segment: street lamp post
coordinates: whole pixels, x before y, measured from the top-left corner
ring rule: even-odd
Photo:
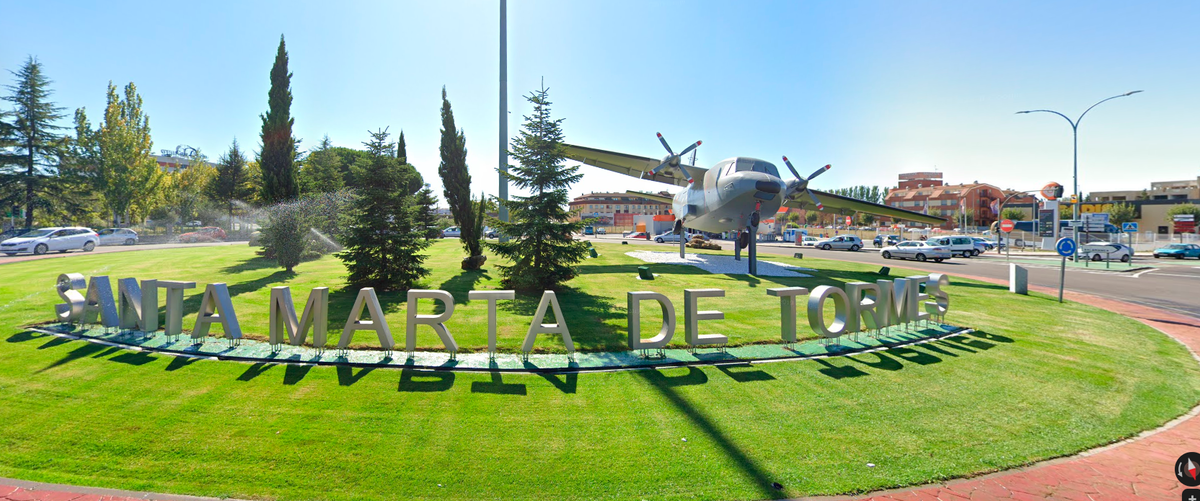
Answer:
[[[1073,210],[1073,218],[1076,222],[1073,226],[1073,236],[1075,241],[1079,242],[1078,235],[1080,221],[1079,210],[1079,202],[1082,198],[1078,189],[1078,143],[1077,136],[1078,124],[1089,111],[1100,104],[1110,100],[1131,95],[1142,92],[1142,90],[1135,90],[1123,94],[1110,97],[1102,100],[1094,104],[1085,110],[1078,118],[1073,121],[1065,115],[1057,111],[1041,109],[1035,110],[1028,110],[1016,112],[1018,114],[1024,114],[1038,112],[1052,113],[1062,117],[1068,121],[1072,128],[1073,134],[1073,193],[1077,197],[1077,201],[1074,205]],[[1076,251],[1075,260],[1078,261],[1078,251]]]

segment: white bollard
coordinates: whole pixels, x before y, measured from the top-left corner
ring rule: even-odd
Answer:
[[[1009,289],[1011,293],[1026,295],[1028,294],[1028,272],[1025,268],[1014,263],[1010,263],[1009,283]]]

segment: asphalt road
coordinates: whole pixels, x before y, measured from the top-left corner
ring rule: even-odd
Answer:
[[[1103,269],[1103,262],[1095,268],[1083,269],[1067,267],[1064,289],[1168,310],[1195,318],[1200,326],[1200,260],[1157,260],[1150,257],[1136,256],[1133,262],[1134,271],[1112,271]],[[759,243],[758,248],[759,256],[772,255],[792,256],[796,252],[802,252],[804,256],[948,273],[954,275],[974,276],[1008,280],[1009,263],[1004,256],[991,253],[975,258],[955,258],[941,263],[894,260],[883,259],[876,250],[870,248],[856,252],[802,248],[780,243]],[[1036,256],[1014,256],[1013,261],[1027,268],[1030,285],[1058,288],[1060,273],[1059,259],[1048,255]],[[678,243],[658,243],[629,239],[631,244],[659,247],[666,252],[678,249]],[[622,240],[615,235],[597,241],[614,242]],[[720,241],[724,249],[731,249],[731,242]],[[1118,263],[1113,263],[1113,268],[1118,268]]]

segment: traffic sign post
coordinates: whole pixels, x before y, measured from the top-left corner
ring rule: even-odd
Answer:
[[[1132,247],[1133,243],[1133,235],[1139,231],[1138,222],[1123,222],[1122,225],[1122,232],[1126,233],[1127,235],[1128,244]]]
[[[999,245],[1003,242],[1006,255],[1006,261],[1010,260],[1011,246],[1011,241],[1010,234],[1015,228],[1015,223],[1009,219],[1004,219],[999,223],[999,228],[1004,235],[999,237],[997,244]]]
[[[1058,240],[1056,244],[1056,251],[1061,257],[1060,283],[1058,299],[1061,304],[1063,301],[1063,295],[1065,280],[1065,264],[1067,256],[1073,256],[1077,249],[1075,240],[1069,237],[1063,237]]]
[[[1190,233],[1195,231],[1195,216],[1191,214],[1180,214],[1173,216],[1174,227],[1173,229],[1175,233],[1179,235],[1180,241],[1182,244],[1183,238],[1183,233]]]

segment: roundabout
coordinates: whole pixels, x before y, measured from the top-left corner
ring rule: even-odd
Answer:
[[[316,492],[329,499],[446,498],[692,498],[753,499],[861,493],[991,473],[1075,453],[1134,436],[1186,413],[1200,397],[1200,372],[1187,349],[1146,325],[1103,309],[1070,302],[1060,306],[1048,295],[1014,296],[998,285],[953,277],[947,288],[952,304],[944,323],[968,329],[911,339],[904,347],[855,347],[851,336],[831,344],[805,329],[793,348],[810,356],[768,364],[762,350],[782,352],[780,300],[766,289],[871,282],[916,274],[899,270],[884,278],[871,266],[815,259],[777,258],[782,263],[811,269],[811,277],[758,277],[710,274],[689,265],[654,265],[655,281],[633,281],[640,262],[607,243],[558,297],[574,343],[576,364],[621,353],[646,365],[618,372],[584,372],[537,364],[570,356],[557,335],[539,336],[527,363],[518,350],[539,302],[537,295],[499,303],[496,366],[488,364],[487,302],[467,300],[467,291],[497,288],[489,273],[459,271],[451,241],[431,247],[428,288],[448,291],[457,301],[448,325],[460,347],[455,372],[434,331],[421,327],[412,364],[401,350],[393,353],[396,364],[336,363],[336,347],[289,360],[291,345],[273,353],[267,338],[270,288],[284,284],[297,292],[338,283],[341,264],[329,258],[304,263],[290,274],[261,264],[248,248],[184,249],[72,257],[53,267],[22,262],[3,266],[7,279],[0,287],[0,418],[8,424],[0,437],[0,477],[132,490],[243,498],[302,499]],[[54,330],[55,278],[62,271],[115,278],[152,276],[199,283],[184,296],[184,331],[191,329],[207,283],[227,282],[244,336],[237,350],[254,348],[263,360],[210,360],[231,347],[218,326],[192,354],[185,334],[176,347],[138,345],[121,335],[165,344],[165,335],[137,336],[114,329]],[[702,307],[722,310],[726,319],[701,321],[704,330],[730,336],[724,350],[711,347],[688,350],[681,333],[663,351],[677,366],[628,350],[626,290],[659,291],[677,302],[683,288],[722,288],[727,296],[703,300]],[[329,331],[340,331],[355,298],[353,291],[330,292]],[[397,331],[406,323],[403,294],[379,294],[383,314]],[[348,348],[348,361],[371,354],[376,334],[359,331]],[[658,308],[646,303],[642,331],[658,330]],[[421,303],[422,313],[437,313],[435,304]]]

